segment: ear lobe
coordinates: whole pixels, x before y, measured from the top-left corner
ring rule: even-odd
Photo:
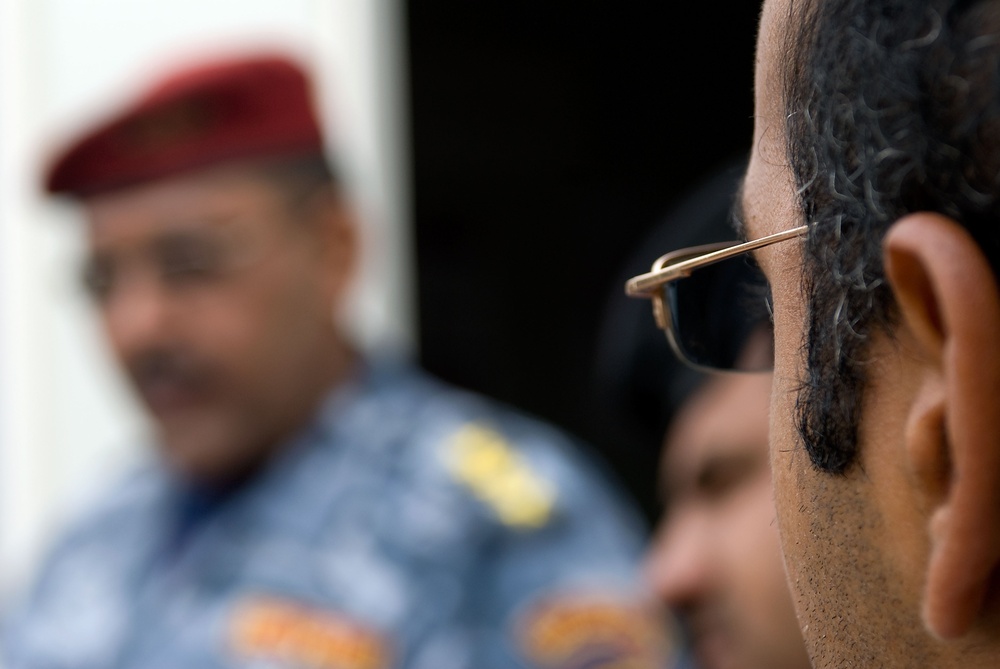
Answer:
[[[948,640],[966,635],[980,618],[993,575],[1000,563],[1000,346],[1000,296],[996,277],[977,243],[958,222],[938,214],[918,213],[900,219],[891,228],[883,244],[886,273],[897,302],[900,318],[919,348],[926,368],[925,382],[912,406],[906,436],[907,452],[915,464],[917,484],[922,486],[932,506],[928,529],[931,548],[923,602],[923,617],[930,632]]]

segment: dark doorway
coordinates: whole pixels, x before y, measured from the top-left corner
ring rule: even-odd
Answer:
[[[534,1],[470,2],[462,0],[411,0],[407,6],[416,242],[418,259],[421,364],[450,381],[495,397],[561,425],[593,443],[649,510],[656,444],[619,444],[592,408],[591,373],[597,335],[609,295],[619,290],[623,262],[674,201],[722,164],[746,153],[751,138],[753,48],[758,2],[705,3],[580,1],[575,3]]]

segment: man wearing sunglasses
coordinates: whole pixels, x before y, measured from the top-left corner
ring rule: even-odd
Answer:
[[[657,621],[647,611],[634,571],[643,539],[634,516],[567,438],[546,426],[429,378],[415,369],[359,353],[335,318],[355,266],[355,226],[345,192],[329,167],[307,77],[297,64],[283,56],[264,54],[202,62],[172,73],[61,152],[46,178],[49,191],[80,199],[87,214],[88,255],[83,276],[114,353],[155,424],[158,457],[128,477],[58,542],[27,601],[13,616],[2,646],[7,669],[294,667],[342,669],[430,669],[622,666],[660,669],[668,652]]]
[[[601,380],[627,398],[632,411],[618,414],[659,433],[649,439],[650,445],[661,444],[659,487],[663,507],[657,530],[643,569],[654,593],[680,618],[694,664],[698,669],[808,669],[809,665],[785,578],[774,511],[768,455],[768,411],[771,380],[769,374],[703,374],[677,363],[651,325],[647,305],[621,297],[608,314],[609,333],[599,353]],[[724,168],[680,203],[642,246],[630,268],[667,248],[731,238],[730,207],[744,163]],[[746,337],[751,347],[734,356],[742,362],[771,355],[770,333],[766,327],[758,337]],[[719,321],[738,314],[719,301],[704,299],[700,309],[722,308],[708,320]],[[747,325],[745,316],[720,327],[724,331],[742,331]],[[728,271],[738,276],[744,266],[736,262]]]
[[[652,295],[679,351],[697,364],[730,364],[719,333],[710,333],[704,350],[689,352],[687,327],[710,329],[671,295],[686,288],[663,288],[669,283],[711,284],[695,278],[715,260],[740,252],[761,269],[769,288],[775,347],[770,446],[777,513],[787,571],[811,660],[816,667],[994,667],[1000,664],[1000,352],[1000,296],[997,279],[1000,256],[1000,4],[994,0],[766,0],[758,39],[754,148],[737,206],[739,228],[751,245],[687,260],[684,266],[666,261],[630,285],[631,292]],[[753,320],[752,311],[735,301],[730,304]],[[731,289],[715,298],[731,300],[740,293]]]

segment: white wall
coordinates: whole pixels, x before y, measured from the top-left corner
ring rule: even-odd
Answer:
[[[38,189],[38,176],[52,147],[120,100],[133,94],[157,67],[206,50],[245,48],[248,42],[285,47],[316,63],[323,110],[366,221],[367,256],[352,318],[364,343],[411,351],[415,329],[410,286],[411,265],[401,93],[402,21],[398,0],[172,0],[165,2],[130,0],[0,0],[0,593],[22,582],[69,507],[136,455],[146,433],[146,423],[110,361],[92,315],[75,280],[83,232],[76,210],[44,199]]]

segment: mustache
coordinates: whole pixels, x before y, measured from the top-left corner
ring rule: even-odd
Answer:
[[[134,357],[128,365],[129,375],[133,383],[141,392],[151,387],[166,384],[193,389],[203,387],[211,374],[211,366],[199,357],[184,349],[155,348],[144,352]]]
[[[696,639],[711,631],[723,631],[730,634],[734,628],[733,618],[727,606],[717,602],[692,606],[679,612],[684,630],[690,638]]]

